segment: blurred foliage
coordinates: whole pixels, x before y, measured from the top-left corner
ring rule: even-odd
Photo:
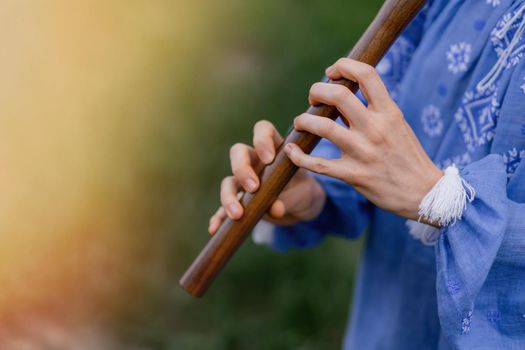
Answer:
[[[12,161],[14,171],[1,188],[25,205],[22,215],[4,215],[14,219],[3,226],[3,231],[31,232],[5,250],[3,261],[10,266],[30,266],[14,274],[13,293],[0,295],[8,301],[16,294],[20,305],[45,310],[51,298],[55,309],[74,309],[105,325],[124,344],[143,349],[338,349],[345,331],[355,267],[359,257],[360,243],[331,238],[316,249],[280,255],[247,241],[203,299],[195,301],[176,285],[179,277],[206,242],[208,218],[217,209],[220,180],[228,174],[228,149],[234,142],[250,142],[253,123],[262,118],[270,120],[284,133],[294,116],[306,109],[308,86],[320,79],[325,68],[347,52],[377,12],[381,1],[302,0],[260,1],[118,1],[69,2],[53,0],[21,15],[24,2],[8,1],[3,20],[15,27],[31,21],[35,30],[24,36],[18,33],[3,64],[2,74],[18,73],[11,81],[21,82],[2,89],[23,96],[14,109],[3,109],[2,128],[9,139],[0,152]],[[18,290],[40,290],[42,298],[22,297]],[[15,201],[0,203],[3,208],[13,207]],[[15,305],[5,315],[19,314]]]
[[[179,153],[173,172],[176,178],[168,177],[164,181],[154,180],[151,185],[162,186],[158,193],[173,192],[174,199],[154,206],[168,210],[162,217],[172,219],[166,240],[173,241],[175,253],[171,258],[174,264],[172,276],[177,277],[205,243],[206,226],[210,213],[216,210],[219,182],[228,172],[228,148],[235,142],[250,142],[252,125],[262,117],[274,122],[282,132],[286,131],[292,118],[305,109],[308,87],[320,78],[325,67],[347,52],[369,22],[380,2],[308,1],[288,1],[262,2],[227,1],[218,12],[216,21],[209,29],[209,38],[192,50],[176,88],[181,108],[173,113],[184,113],[184,131],[174,139],[170,137],[163,149]],[[355,266],[358,258],[358,247],[353,243],[331,240],[315,250],[278,255],[247,242],[203,300],[192,300],[175,286],[167,302],[162,302],[164,326],[151,327],[150,341],[162,339],[174,349],[329,349],[338,348],[344,334]],[[168,324],[175,332],[167,339],[159,336]],[[159,196],[161,202],[171,197]],[[144,321],[155,315],[144,317]]]

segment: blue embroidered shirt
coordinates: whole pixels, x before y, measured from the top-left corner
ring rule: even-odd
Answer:
[[[431,0],[397,41],[377,68],[429,156],[442,169],[454,163],[461,168],[461,174],[476,190],[475,200],[468,204],[461,221],[442,229],[436,246],[425,246],[408,234],[404,219],[375,207],[348,185],[335,179],[317,176],[329,196],[322,214],[315,220],[288,227],[277,227],[274,231],[273,247],[278,250],[313,246],[329,233],[355,239],[367,229],[368,234],[358,275],[349,328],[344,343],[344,349],[525,349],[525,164],[525,103],[525,0]],[[325,157],[339,157],[339,150],[324,139],[314,152]]]

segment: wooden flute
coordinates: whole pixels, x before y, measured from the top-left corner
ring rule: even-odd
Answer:
[[[309,133],[291,129],[279,149],[273,162],[265,167],[260,174],[261,181],[258,191],[254,193],[245,193],[240,201],[244,209],[244,214],[241,219],[237,220],[226,219],[218,230],[211,238],[180,280],[180,284],[187,292],[196,297],[202,296],[225,265],[250,233],[297,171],[297,167],[288,159],[283,150],[284,145],[291,142],[296,144],[306,153],[310,153],[320,140],[318,136]],[[377,15],[347,57],[356,60],[375,66],[394,42],[399,35],[424,5],[427,0],[386,0]],[[305,112],[335,120],[339,114],[335,107],[324,105],[310,106]],[[358,89],[358,85],[352,81],[343,79],[329,82],[343,85],[355,93]]]

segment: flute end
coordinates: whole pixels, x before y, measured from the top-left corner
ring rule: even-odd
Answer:
[[[179,281],[179,284],[182,289],[192,296],[196,298],[201,298],[204,294],[205,293],[205,289],[201,288],[197,285],[193,283],[191,278],[189,278],[188,273],[185,273],[181,278]]]

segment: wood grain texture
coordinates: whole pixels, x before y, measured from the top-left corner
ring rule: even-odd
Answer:
[[[310,153],[320,140],[317,136],[292,129],[288,134],[278,151],[274,162],[263,169],[261,175],[261,185],[258,191],[252,194],[246,193],[241,200],[244,210],[244,214],[242,218],[236,221],[229,219],[225,221],[217,232],[209,241],[180,280],[180,284],[187,292],[196,297],[202,296],[226,264],[253,229],[256,224],[263,216],[296,172],[297,168],[287,157],[282,149],[285,144],[292,142],[302,148],[304,152]],[[387,0],[373,21],[351,51],[347,57],[375,66],[400,34],[427,1],[423,0]],[[339,114],[335,107],[324,105],[311,106],[306,112],[335,120]],[[328,82],[343,85],[355,93],[359,87],[355,82],[344,80]]]

